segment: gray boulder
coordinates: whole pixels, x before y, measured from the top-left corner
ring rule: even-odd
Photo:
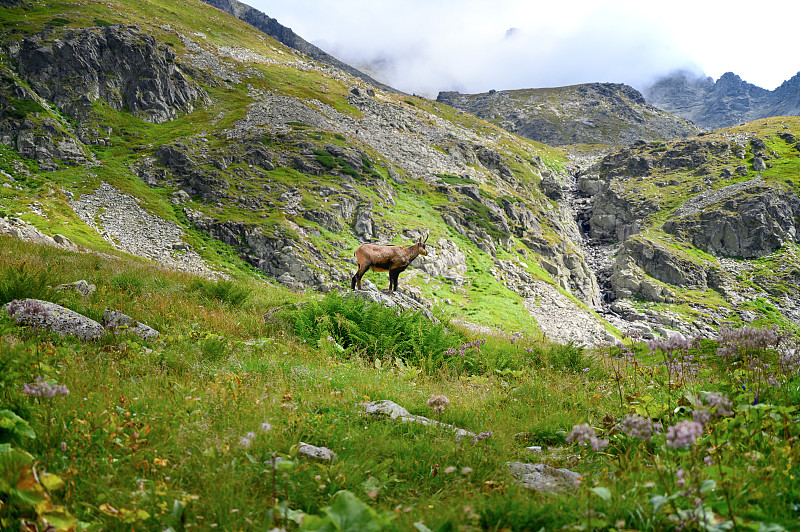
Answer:
[[[148,340],[158,338],[160,334],[158,331],[118,311],[105,309],[102,322],[103,326],[108,330],[115,333],[124,332],[131,332],[144,339]]]
[[[103,337],[106,332],[102,325],[95,321],[78,313],[54,303],[36,299],[13,300],[4,307],[9,316],[13,318],[17,324],[36,327],[57,333],[61,336],[71,335],[83,340],[94,340]]]
[[[335,461],[336,455],[333,451],[326,447],[320,447],[301,442],[300,441],[298,452],[299,454],[315,460],[324,461]]]
[[[92,295],[96,290],[96,286],[87,282],[86,280],[81,280],[71,283],[65,283],[57,286],[56,289],[65,291],[70,290],[76,291],[86,298]]]
[[[534,464],[519,462],[508,462],[507,465],[518,482],[526,488],[545,493],[561,492],[575,490],[579,487],[580,483],[581,475],[572,471],[565,469],[559,469],[540,463]]]

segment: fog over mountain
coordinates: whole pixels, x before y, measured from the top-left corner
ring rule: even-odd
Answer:
[[[332,3],[315,0],[251,0],[250,4],[338,58],[403,91],[433,97],[444,89],[476,94],[487,90],[561,86],[589,82],[626,83],[642,90],[664,74],[680,69],[717,78],[730,70],[749,82],[771,91],[799,70],[799,65],[764,60],[762,48],[753,43],[766,42],[777,49],[793,49],[791,17],[777,17],[765,10],[748,11],[746,28],[742,26],[742,12],[717,1],[699,3],[680,0],[667,6],[622,0],[602,2],[583,0],[566,3],[524,2],[520,0],[427,1],[422,0],[375,2],[348,0]]]

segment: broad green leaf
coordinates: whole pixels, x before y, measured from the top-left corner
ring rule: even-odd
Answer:
[[[664,504],[669,500],[668,497],[661,495],[652,495],[650,498],[650,502],[653,507],[654,513],[657,513]]]
[[[45,473],[38,478],[43,487],[49,491],[55,491],[63,488],[65,484],[63,480],[59,476],[49,473]]]
[[[35,433],[26,420],[23,419],[13,412],[9,410],[0,410],[0,429],[6,429],[14,435],[22,436],[33,439],[35,438]]]
[[[382,526],[375,511],[357,498],[353,493],[345,490],[337,493],[331,506],[324,510],[333,523],[337,530],[344,532],[377,532],[381,530]]]
[[[32,468],[34,460],[30,454],[13,448],[10,452],[0,453],[0,492],[8,494],[10,500],[23,506],[34,506],[45,498],[44,491],[37,481]]]
[[[711,479],[707,479],[702,482],[700,489],[700,493],[707,493],[714,490],[715,489],[717,484],[715,480]]]
[[[611,493],[609,489],[605,487],[596,487],[591,489],[592,493],[593,492],[605,501],[609,501],[611,498]]]
[[[776,523],[766,523],[760,522],[758,532],[786,532],[786,529],[782,526]]]

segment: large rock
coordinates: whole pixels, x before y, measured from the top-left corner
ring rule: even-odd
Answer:
[[[55,303],[35,299],[13,300],[5,306],[6,312],[20,325],[32,326],[54,332],[62,336],[71,335],[83,340],[94,340],[103,337],[106,332],[102,325],[89,318]]]
[[[124,332],[130,332],[146,340],[154,339],[159,337],[160,333],[156,330],[145,324],[137,321],[130,317],[118,311],[106,309],[104,312],[102,323],[106,329],[115,333]]]
[[[95,100],[102,99],[115,110],[129,109],[135,114],[148,121],[158,123],[175,118],[179,112],[190,112],[195,102],[203,97],[203,91],[185,76],[176,64],[174,52],[167,45],[159,45],[153,36],[142,32],[135,26],[112,25],[108,27],[71,30],[59,37],[54,37],[48,32],[24,39],[16,57],[21,75],[39,95],[50,101],[78,121],[86,120]]]
[[[768,255],[788,243],[797,242],[800,199],[796,194],[757,182],[749,186],[737,190],[717,203],[703,206],[703,208],[680,211],[664,225],[664,230],[692,243],[697,247],[713,255],[752,258]]]
[[[400,421],[417,423],[428,426],[434,426],[453,431],[456,435],[456,440],[458,441],[465,437],[472,438],[474,443],[480,439],[476,434],[464,429],[448,424],[417,415],[412,415],[404,408],[390,400],[377,401],[362,403],[361,405],[365,410],[368,415],[375,417],[382,417],[387,416],[393,419],[399,419]]]
[[[680,251],[644,235],[640,234],[631,237],[623,244],[618,255],[616,264],[620,266],[627,264],[631,260],[644,270],[649,275],[663,282],[671,285],[701,289],[716,285],[720,274],[712,265],[701,259]]]

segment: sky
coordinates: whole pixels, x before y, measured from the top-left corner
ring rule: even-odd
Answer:
[[[590,82],[626,83],[641,90],[662,75],[678,69],[685,69],[717,79],[730,70],[749,83],[771,90],[800,71],[800,56],[797,52],[795,1],[778,0],[761,5],[717,0],[675,0],[668,2],[613,0],[244,0],[313,44],[345,62],[402,91],[435,98],[439,91],[454,90],[466,93],[559,86]]]

